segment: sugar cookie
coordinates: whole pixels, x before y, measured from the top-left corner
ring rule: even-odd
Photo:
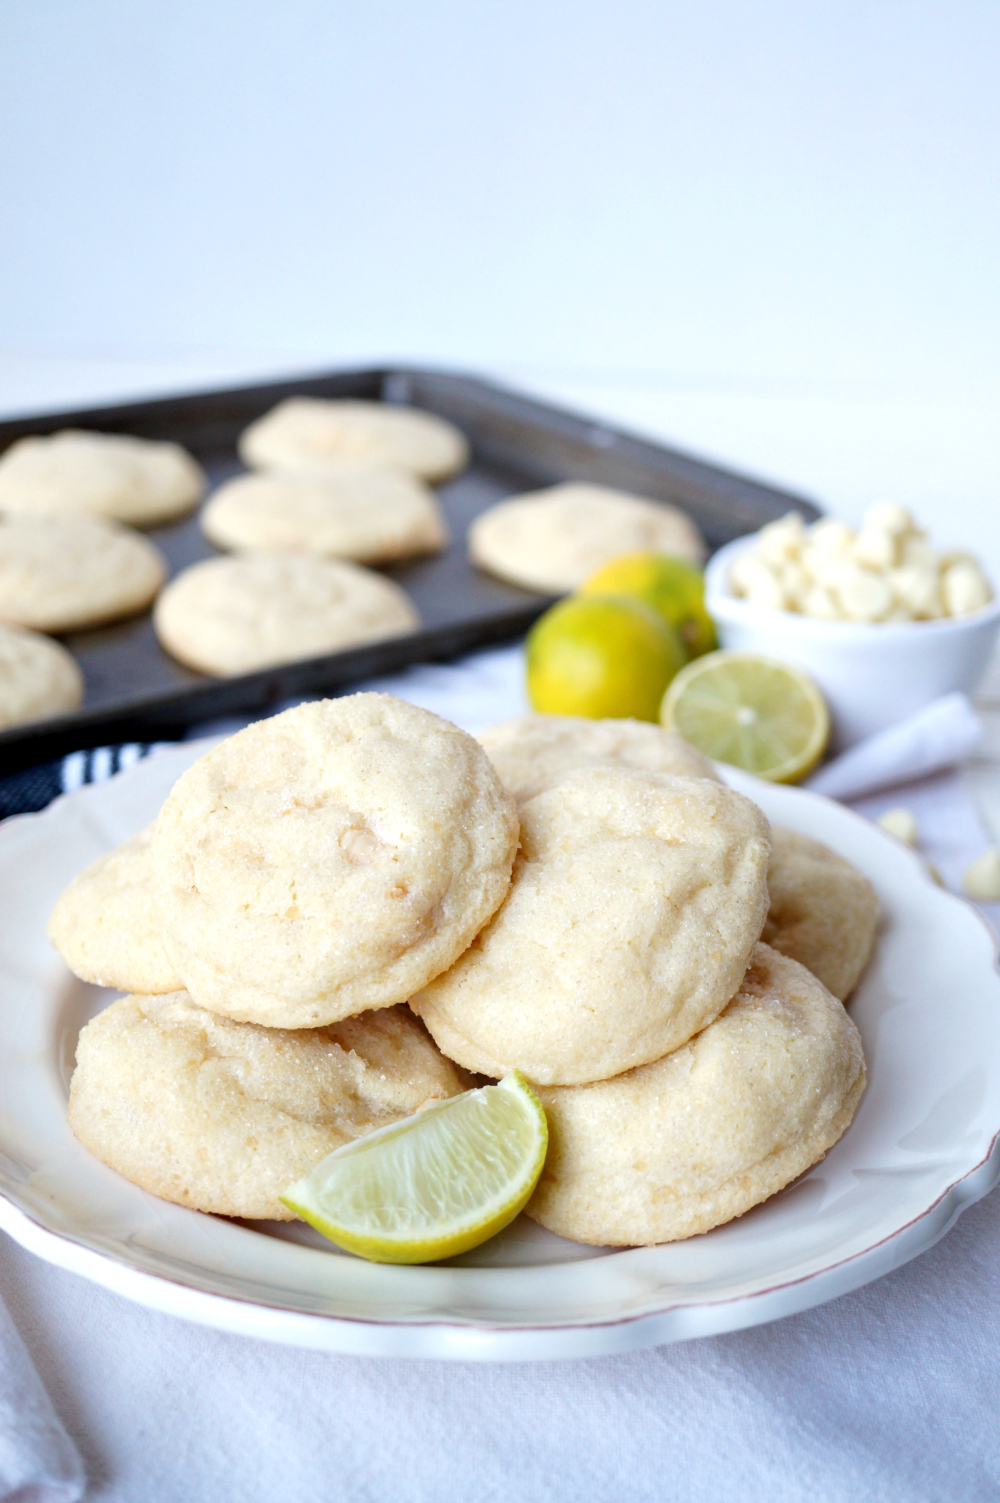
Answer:
[[[410,472],[430,482],[441,482],[466,467],[470,449],[460,430],[434,414],[419,409],[368,401],[295,396],[286,399],[243,431],[238,444],[239,455],[249,467],[257,469],[298,469],[336,460],[378,465]]]
[[[158,994],[182,990],[182,982],[166,958],[161,941],[156,887],[150,855],[151,826],[96,860],[71,882],[55,905],[47,927],[48,937],[72,972],[87,982],[128,992]]]
[[[241,551],[290,551],[367,562],[386,561],[439,551],[448,545],[448,533],[440,506],[433,492],[412,475],[371,467],[344,464],[321,471],[292,471],[250,475],[231,480],[214,493],[199,517],[204,534],[220,548]]]
[[[480,514],[469,528],[468,542],[471,561],[487,571],[527,589],[556,594],[574,590],[600,567],[624,553],[654,551],[673,554],[699,564],[704,556],[704,543],[694,523],[676,507],[598,485],[570,482],[503,500]]]
[[[529,1216],[563,1237],[598,1245],[647,1245],[687,1238],[737,1217],[782,1188],[822,1157],[849,1126],[866,1083],[860,1036],[842,1006],[805,968],[760,944],[740,989],[721,1016],[682,1047],[660,1059],[612,1079],[585,1086],[538,1088],[549,1122],[550,1148],[540,1183],[526,1210]]]
[[[169,1201],[219,1215],[251,1218],[294,1219],[277,1196],[329,1152],[347,1142],[417,1111],[426,1101],[446,1099],[467,1087],[461,1073],[442,1057],[421,1027],[402,1006],[323,1028],[291,1032],[235,1022],[197,1007],[183,990],[161,996],[128,996],[113,1003],[83,1028],[68,1102],[71,1130],[90,1152],[134,1183]]]
[[[419,618],[406,593],[391,580],[349,562],[291,553],[263,553],[211,559],[196,564],[179,573],[161,594],[154,612],[154,625],[161,644],[182,663],[201,672],[221,676],[238,675],[276,664],[316,657],[366,643],[407,634],[419,629]]]
[[[850,996],[872,951],[879,915],[879,900],[870,882],[858,869],[821,842],[788,829],[774,828],[768,878],[770,907],[761,938],[774,949],[806,966],[842,1002]]]
[[[0,512],[100,516],[145,527],[166,522],[190,512],[204,493],[207,479],[200,465],[177,443],[80,430],[63,430],[47,436],[28,435],[14,442],[0,458]]]
[[[509,895],[493,919],[459,961],[410,1000],[445,1053],[469,1069],[498,1077],[515,1067],[539,1083],[575,1084],[609,1077],[672,1051],[713,1020],[736,992],[767,912],[768,822],[752,802],[712,781],[609,765],[582,769],[521,805],[521,846]]]
[[[18,516],[0,518],[0,621],[44,631],[65,632],[88,627],[142,611],[150,604],[166,575],[166,563],[161,553],[145,538],[130,529],[93,516]]]
[[[656,725],[632,719],[594,719],[526,713],[477,734],[507,789],[521,803],[573,772],[588,766],[620,763],[637,768],[719,780],[710,762],[679,735]]]
[[[47,637],[19,627],[0,625],[0,730],[69,712],[78,707],[83,697],[83,677],[74,659],[61,645]]]
[[[461,955],[506,895],[519,834],[515,807],[477,741],[444,719],[388,695],[367,693],[302,705],[248,727],[201,757],[175,784],[158,818],[153,840],[164,948],[197,1003],[238,1019],[279,1027],[312,1027],[404,1000]]]

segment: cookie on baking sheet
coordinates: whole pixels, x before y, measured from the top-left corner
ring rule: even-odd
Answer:
[[[589,766],[619,763],[642,769],[719,780],[710,762],[679,735],[653,723],[629,719],[595,719],[529,713],[508,720],[477,734],[507,789],[522,803],[572,772]]]
[[[438,552],[448,545],[448,531],[435,493],[414,476],[385,469],[343,463],[324,470],[275,472],[237,477],[214,492],[201,514],[200,523],[207,537],[219,548],[240,551],[291,551],[370,562],[385,561]]]
[[[142,526],[161,524],[190,512],[204,493],[207,477],[199,464],[177,443],[71,429],[44,436],[26,436],[14,442],[0,458],[0,512],[68,515],[79,514],[99,516]]]
[[[770,906],[761,939],[775,949],[806,966],[840,1001],[845,1001],[854,989],[873,948],[879,916],[879,902],[872,884],[856,867],[821,842],[791,830],[775,827],[772,831],[772,851],[768,874]]]
[[[547,1228],[572,1240],[599,1245],[650,1245],[689,1237],[731,1220],[772,1195],[818,1161],[849,1127],[866,1083],[861,1037],[842,1006],[805,968],[760,944],[740,989],[721,1016],[681,1048],[656,1061],[609,1080],[580,1087],[537,1089],[549,1122],[550,1144],[547,1162],[526,1213]]]
[[[530,590],[556,594],[574,590],[602,565],[623,554],[641,551],[669,553],[700,564],[706,548],[695,524],[675,506],[593,484],[572,482],[503,500],[480,514],[469,528],[468,542],[471,561],[486,571]]]
[[[508,899],[465,954],[410,1001],[444,1052],[468,1069],[498,1077],[517,1067],[534,1082],[573,1084],[602,1079],[658,1058],[713,1021],[739,987],[767,910],[768,823],[753,803],[717,782],[610,765],[582,769],[521,805],[521,846]]]
[[[152,602],[166,575],[166,560],[152,543],[127,527],[97,517],[0,516],[0,621],[46,632],[66,632],[96,625],[144,610]]]
[[[18,627],[0,625],[0,730],[72,711],[82,702],[84,689],[82,674],[74,659],[60,644],[43,635]]]
[[[201,757],[176,783],[159,814],[153,840],[165,950],[197,1003],[238,1019],[279,1027],[312,1027],[405,1000],[461,954],[506,895],[518,837],[517,812],[478,741],[434,714],[387,695],[366,693],[301,705],[243,730]]]
[[[48,938],[74,974],[90,983],[128,992],[158,994],[180,990],[183,984],[167,959],[161,942],[155,880],[150,856],[151,826],[118,847],[102,855],[69,883],[57,902],[47,925]]]
[[[402,1007],[351,1019],[328,1028],[290,1032],[226,1020],[195,1005],[184,990],[161,996],[130,995],[113,1003],[88,1024],[80,1035],[69,1103],[69,1122],[76,1136],[90,1152],[141,1188],[184,1206],[228,1216],[289,1220],[294,1214],[278,1200],[279,1194],[324,1156],[345,1143],[417,1111],[425,1102],[447,1099],[468,1087],[461,1073],[439,1053],[420,1024]]]
[[[245,464],[254,469],[295,469],[339,461],[381,466],[404,471],[431,482],[444,481],[464,468],[469,460],[469,445],[459,429],[432,413],[408,407],[360,400],[291,396],[249,426],[240,437],[237,450]]]
[[[419,630],[419,616],[406,594],[394,581],[347,561],[290,553],[260,553],[206,560],[181,571],[158,597],[153,624],[162,646],[182,663],[203,673],[230,677],[283,662],[306,659]]]

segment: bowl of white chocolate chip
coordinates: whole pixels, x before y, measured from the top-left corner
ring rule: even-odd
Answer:
[[[892,725],[949,691],[974,689],[986,667],[1000,631],[1000,601],[976,556],[966,551],[938,551],[905,507],[885,502],[870,509],[859,529],[827,516],[808,526],[796,512],[718,550],[706,569],[706,604],[723,647],[767,654],[806,667],[826,696],[833,721],[833,745],[839,750]]]

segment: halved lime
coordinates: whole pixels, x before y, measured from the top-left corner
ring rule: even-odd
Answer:
[[[451,1257],[479,1245],[505,1227],[527,1203],[542,1171],[548,1144],[548,1127],[543,1107],[523,1076],[516,1070],[497,1083],[443,1101],[333,1151],[279,1198],[336,1245],[372,1261],[413,1264]]]
[[[685,738],[706,756],[738,767],[770,781],[788,783],[800,781],[818,764],[829,740],[830,722],[827,706],[816,684],[799,668],[752,653],[719,651],[692,661],[670,684],[661,706],[661,722]]]

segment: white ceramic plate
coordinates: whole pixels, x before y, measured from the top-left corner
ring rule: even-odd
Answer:
[[[851,1129],[814,1171],[736,1222],[685,1242],[654,1248],[604,1252],[563,1241],[522,1218],[491,1244],[447,1264],[413,1269],[374,1265],[340,1254],[306,1227],[233,1222],[182,1209],[137,1189],[91,1157],[70,1135],[64,1114],[78,1028],[110,995],[72,979],[45,940],[45,920],[61,889],[84,865],[152,820],[171,783],[202,748],[190,745],[162,753],[108,782],[65,796],[39,815],[18,817],[0,826],[0,1226],[35,1253],[153,1308],[214,1326],[293,1344],[361,1354],[502,1360],[595,1355],[750,1326],[819,1304],[884,1274],[924,1250],[1000,1178],[1000,985],[992,936],[973,909],[933,886],[914,855],[866,821],[818,796],[732,777],[774,820],[824,840],[870,874],[886,914],[876,957],[850,1008],[863,1034],[870,1084]]]

